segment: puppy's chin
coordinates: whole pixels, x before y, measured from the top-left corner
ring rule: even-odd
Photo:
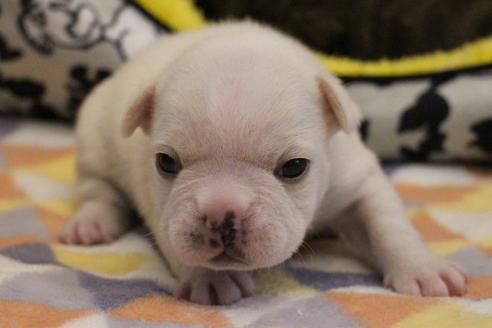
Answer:
[[[244,233],[238,233],[233,245],[227,247],[215,244],[199,225],[193,226],[189,220],[177,220],[169,225],[168,236],[169,244],[173,255],[178,261],[187,266],[205,267],[214,270],[229,270],[246,271],[270,267],[277,265],[290,258],[302,243],[305,229],[286,227],[281,220],[264,224],[255,224],[255,222],[247,222],[244,227]],[[297,222],[303,220],[298,218]]]

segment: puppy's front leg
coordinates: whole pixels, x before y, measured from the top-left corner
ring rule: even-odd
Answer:
[[[363,252],[370,252],[372,258],[383,271],[385,285],[392,288],[401,293],[426,296],[437,296],[462,295],[465,290],[466,276],[463,270],[455,264],[431,254],[424,244],[406,216],[402,205],[393,188],[379,168],[371,176],[367,178],[362,187],[362,196],[350,211],[346,221],[340,222],[341,231],[357,249]]]
[[[78,210],[62,228],[59,234],[59,238],[61,242],[69,244],[83,244],[87,245],[103,243],[108,243],[119,237],[131,227],[131,213],[126,199],[110,184],[102,179],[92,178],[81,178],[77,190],[81,204]]]

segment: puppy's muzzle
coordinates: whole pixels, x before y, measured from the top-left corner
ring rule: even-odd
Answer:
[[[209,262],[213,264],[219,264],[225,261],[244,262],[244,256],[241,247],[247,234],[243,224],[247,214],[250,203],[246,196],[238,192],[230,191],[226,193],[221,191],[214,193],[209,193],[198,202],[201,215],[199,219],[202,233],[202,244],[198,247],[204,247],[209,249],[210,258]]]

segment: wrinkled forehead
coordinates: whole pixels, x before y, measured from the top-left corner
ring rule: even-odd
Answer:
[[[316,137],[322,127],[321,104],[315,83],[315,79],[280,70],[256,63],[256,65],[245,65],[241,67],[224,67],[223,72],[209,69],[199,69],[190,74],[183,74],[160,85],[157,90],[156,109],[153,140],[154,144],[163,144],[173,147],[178,153],[183,163],[196,161],[209,157],[234,157],[266,165],[270,165],[286,152],[293,157],[309,157],[316,146]]]

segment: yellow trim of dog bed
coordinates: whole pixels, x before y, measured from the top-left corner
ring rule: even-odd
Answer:
[[[159,21],[163,23],[172,29],[177,31],[186,30],[202,27],[207,24],[205,17],[202,13],[194,4],[193,0],[135,0],[133,1]]]
[[[448,51],[438,51],[430,53],[412,56],[408,56],[404,58],[391,60],[383,59],[372,61],[366,61],[348,58],[330,56],[320,53],[319,56],[323,63],[332,70],[335,74],[343,76],[384,77],[422,75],[469,68],[492,64],[492,37],[487,37]]]
[[[319,58],[336,75],[348,77],[393,77],[429,74],[452,70],[457,70],[492,64],[492,37],[487,37],[451,50],[445,51],[440,51],[397,59],[383,59],[371,61],[367,61],[350,58],[331,56],[319,52]],[[207,25],[208,23],[202,12],[195,6],[193,0],[133,0],[141,7],[162,23],[177,31],[193,29]]]

